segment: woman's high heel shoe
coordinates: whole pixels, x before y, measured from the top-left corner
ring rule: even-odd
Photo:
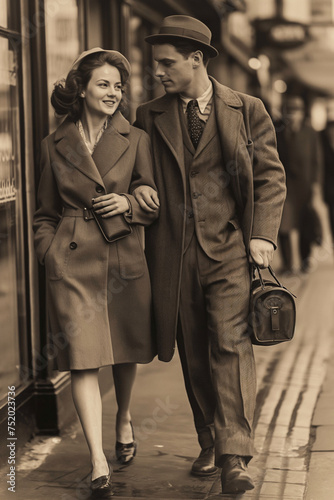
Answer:
[[[100,476],[94,480],[91,481],[91,489],[94,493],[97,492],[105,492],[110,490],[111,486],[111,467],[109,463],[108,465],[109,469],[109,473],[106,475]]]
[[[133,426],[131,420],[130,423],[132,431],[133,441],[130,443],[124,444],[118,441],[116,441],[116,448],[115,446],[116,456],[117,460],[123,465],[127,465],[132,461],[136,454],[137,449],[137,445],[135,440]]]

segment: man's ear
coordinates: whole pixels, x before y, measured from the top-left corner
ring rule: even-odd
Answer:
[[[203,53],[199,50],[197,50],[197,51],[193,53],[193,66],[194,68],[200,66],[201,63],[203,63]]]

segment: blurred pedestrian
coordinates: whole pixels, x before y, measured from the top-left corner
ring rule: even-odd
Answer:
[[[154,190],[155,209],[149,213],[141,208],[131,193],[133,189],[143,184],[155,189],[148,135],[129,124],[120,111],[124,100],[124,87],[130,73],[130,65],[126,58],[117,51],[95,48],[82,53],[74,63],[64,83],[60,82],[55,85],[51,100],[57,114],[67,117],[56,131],[42,141],[41,152],[42,171],[38,193],[38,208],[34,217],[35,245],[39,261],[46,266],[48,306],[52,336],[57,351],[57,364],[60,371],[71,371],[73,400],[89,447],[92,467],[91,487],[94,491],[110,489],[111,471],[102,447],[102,409],[98,378],[99,367],[112,365],[118,410],[116,420],[116,456],[122,464],[128,464],[136,454],[136,445],[130,416],[130,399],[136,371],[136,363],[149,363],[155,355],[155,344],[151,331],[151,286],[143,246],[143,226],[151,224],[158,215],[158,199]]]
[[[283,262],[283,271],[293,271],[293,256],[291,238],[291,232],[294,228],[299,231],[299,249],[301,264],[301,271],[305,272],[309,271],[311,248],[314,241],[319,242],[321,231],[321,226],[319,218],[312,205],[313,196],[318,192],[322,173],[322,157],[320,137],[307,121],[305,103],[301,97],[289,95],[286,99],[283,108],[283,120],[276,125],[278,151],[286,172],[287,193],[279,235],[280,248]]]
[[[211,44],[211,32],[201,21],[187,16],[175,15],[164,19],[159,33],[145,38],[153,47],[153,54],[157,64],[156,73],[165,89],[165,95],[138,108],[136,125],[149,133],[152,140],[157,185],[161,199],[160,219],[147,231],[146,250],[151,273],[155,318],[157,327],[159,358],[167,362],[173,357],[176,337],[188,396],[192,409],[201,452],[192,465],[192,473],[199,476],[208,476],[216,472],[216,466],[221,467],[222,493],[239,493],[254,487],[247,465],[253,454],[253,438],[252,425],[256,394],[256,378],[253,351],[247,330],[249,311],[250,277],[249,258],[265,269],[273,257],[285,194],[284,171],[277,154],[273,124],[260,100],[227,88],[207,75],[208,60],[218,54]],[[143,207],[149,210],[152,202],[149,188],[136,188],[135,195]]]
[[[325,130],[321,132],[324,160],[323,191],[324,200],[328,207],[330,224],[332,236],[332,240],[334,243],[334,102],[329,104],[327,116],[327,124]]]

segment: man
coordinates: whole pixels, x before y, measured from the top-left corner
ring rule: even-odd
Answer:
[[[278,152],[286,171],[287,196],[283,212],[279,235],[279,241],[283,264],[283,271],[290,272],[294,270],[291,237],[291,231],[294,229],[298,230],[299,238],[299,250],[302,272],[309,272],[311,249],[314,242],[320,243],[321,235],[321,222],[313,207],[313,202],[320,197],[320,186],[323,168],[323,162],[320,136],[307,121],[305,103],[301,97],[294,95],[288,95],[285,99],[283,110],[283,120],[276,123],[277,141]]]
[[[334,101],[330,101],[327,108],[327,121],[326,128],[321,133],[321,138],[322,142],[324,167],[323,180],[322,184],[323,188],[324,200],[328,207],[329,219],[332,237],[332,241],[334,242]]]
[[[260,100],[232,91],[208,76],[206,66],[209,59],[217,55],[216,49],[211,46],[211,32],[203,23],[191,17],[178,15],[164,18],[159,34],[146,37],[146,41],[153,45],[154,58],[157,63],[156,73],[167,94],[138,108],[136,125],[148,132],[151,138],[160,203],[160,218],[147,231],[146,251],[152,280],[154,310],[158,342],[159,359],[169,361],[174,353],[176,336],[188,395],[202,452],[191,467],[194,474],[205,476],[216,473],[215,463],[221,469],[222,489],[224,493],[238,493],[255,487],[246,467],[253,454],[252,422],[256,395],[256,379],[252,345],[247,332],[250,285],[249,256],[262,267],[267,267],[272,260],[285,194],[284,171],[277,154],[273,126]],[[158,202],[153,189],[136,189],[135,195],[143,208],[155,210]]]

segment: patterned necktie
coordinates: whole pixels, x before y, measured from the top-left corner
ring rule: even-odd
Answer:
[[[201,137],[203,131],[203,125],[199,117],[197,112],[198,104],[197,100],[192,100],[188,102],[187,108],[188,128],[191,140],[196,149]]]

